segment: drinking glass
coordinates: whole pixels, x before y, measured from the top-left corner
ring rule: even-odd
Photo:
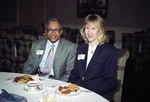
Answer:
[[[50,91],[46,91],[42,93],[43,97],[43,102],[56,102],[55,93],[56,92]]]

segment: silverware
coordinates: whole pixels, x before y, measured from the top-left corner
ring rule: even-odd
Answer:
[[[82,90],[82,92],[88,92],[89,93],[93,91],[89,90]]]
[[[87,90],[82,90],[82,92],[89,92],[89,93],[93,91]],[[77,92],[79,90],[74,90],[71,92]]]
[[[42,81],[46,79],[39,78],[40,81]]]

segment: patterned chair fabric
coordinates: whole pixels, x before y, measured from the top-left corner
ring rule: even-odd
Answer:
[[[31,47],[33,41],[37,40],[37,38],[36,37],[32,35],[20,34],[16,34],[14,37],[14,42],[16,50],[16,58],[15,63],[16,61],[15,65],[16,64],[14,68],[15,72],[22,72],[22,70],[24,66],[25,61],[27,60],[30,53]]]
[[[61,28],[63,29],[63,33],[62,33],[61,37],[74,43],[75,45],[75,50],[77,48],[78,44],[83,43],[84,42],[79,31],[79,29],[72,29],[68,27],[63,27],[65,28]]]
[[[136,74],[137,72],[141,73],[145,65],[143,64],[150,63],[150,35],[140,32],[134,32],[137,34],[131,33],[123,33],[122,36],[122,48],[125,49],[129,50],[130,54],[130,55],[129,59],[131,60],[135,60],[136,62],[135,70]]]
[[[0,33],[6,33],[7,35],[7,33],[11,34],[15,34],[14,33],[13,29],[0,29]]]
[[[111,30],[107,30],[109,31],[106,31],[106,34],[109,40],[108,42],[113,45],[114,45],[115,41],[115,31]]]
[[[123,49],[127,49],[130,53],[130,55],[129,59],[136,60],[138,59],[139,55],[139,50],[140,38],[140,34],[128,33],[123,33],[122,36],[122,47]]]
[[[67,28],[61,28],[63,29],[63,33],[62,33],[61,37],[74,43],[76,43],[77,35],[79,31],[79,29],[75,29]]]
[[[129,60],[135,60],[136,61],[135,72],[137,72],[139,68],[138,62],[139,63],[140,54],[139,51],[140,53],[140,48],[141,34],[137,33],[139,34],[129,33],[123,33],[122,36],[122,49],[125,49],[129,51],[130,53]]]
[[[117,49],[118,51],[117,68],[117,87],[115,88],[113,98],[114,102],[121,102],[122,92],[124,77],[125,67],[127,59],[129,58],[129,51],[124,49]]]
[[[143,34],[141,38],[141,59],[144,61],[150,61],[150,35],[147,34]]]
[[[149,68],[150,58],[150,35],[146,34],[142,34],[141,41],[141,51],[140,55],[139,68],[140,66],[139,71],[141,72],[144,71],[142,72],[146,71],[144,72],[149,72]]]
[[[10,70],[11,71],[12,71],[14,60],[15,59],[14,56],[14,50],[13,39],[13,35],[8,33],[0,33],[0,69],[4,69],[5,68]]]
[[[63,32],[61,36],[63,38],[70,41],[70,37],[69,33],[71,28],[66,27],[61,29],[63,29]]]
[[[27,34],[14,34],[7,32],[5,33],[0,33],[0,71],[4,71],[19,72],[19,73],[22,72],[22,69],[24,65],[24,63],[27,59],[28,56],[30,52],[31,44],[33,41],[37,40],[37,37],[33,35]]]
[[[13,60],[8,58],[2,58],[4,59],[0,59],[0,64],[1,62],[0,67],[1,65],[0,69],[0,73],[1,71],[4,72],[12,72],[12,67],[13,69],[12,65],[13,67]]]
[[[38,39],[38,33],[37,29],[32,26],[13,26],[13,32],[16,34],[27,34],[36,36]]]
[[[78,32],[78,33],[77,37],[78,35],[76,43],[79,44],[84,43],[84,41],[80,32]]]
[[[76,43],[77,35],[79,33],[79,29],[71,29],[71,31],[69,33],[70,37],[70,41],[74,43]]]

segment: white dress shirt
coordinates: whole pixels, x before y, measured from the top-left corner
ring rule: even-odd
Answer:
[[[93,48],[90,44],[89,42],[88,54],[87,58],[87,62],[86,69],[94,53],[97,46],[97,43]]]
[[[52,42],[51,44],[50,40],[47,40],[46,49],[45,47],[45,52],[42,59],[40,65],[39,63],[40,72],[43,72],[46,60],[49,52],[51,48]],[[53,44],[55,45],[54,48],[54,55],[55,57],[55,53],[59,42],[59,40]],[[54,75],[53,68],[53,64],[50,72],[49,75]]]

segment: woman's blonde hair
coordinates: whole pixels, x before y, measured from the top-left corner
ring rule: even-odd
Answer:
[[[89,14],[84,20],[84,24],[82,28],[81,30],[80,28],[80,32],[82,36],[82,37],[87,45],[88,43],[88,39],[86,38],[85,31],[85,26],[90,25],[94,25],[94,26],[99,28],[100,30],[97,40],[98,42],[98,44],[105,44],[103,43],[107,42],[107,37],[105,33],[105,28],[104,21],[99,15],[95,14]]]

